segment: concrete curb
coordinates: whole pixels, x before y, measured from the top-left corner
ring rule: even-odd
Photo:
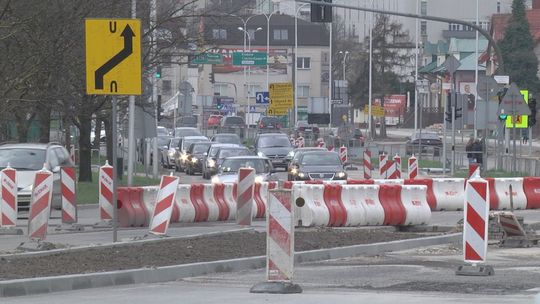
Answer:
[[[11,297],[71,290],[114,286],[118,285],[165,282],[178,280],[184,278],[204,275],[212,273],[229,272],[262,268],[266,267],[266,256],[253,257],[170,266],[154,268],[148,268],[87,274],[82,274],[14,280],[0,281],[0,297]],[[446,235],[371,244],[360,245],[300,252],[295,253],[295,261],[299,263],[310,262],[363,255],[375,255],[390,251],[402,250],[425,246],[437,245],[461,241],[462,237],[460,233]]]

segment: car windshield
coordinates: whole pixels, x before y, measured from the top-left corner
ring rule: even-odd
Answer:
[[[311,166],[318,165],[341,165],[341,162],[337,153],[307,153],[302,157],[301,162],[302,165],[307,165]]]
[[[157,140],[158,146],[162,147],[163,146],[167,146],[170,140],[170,137],[158,137]]]
[[[291,147],[291,144],[288,137],[284,136],[265,136],[258,139],[258,148],[262,148],[281,147]]]
[[[200,131],[194,128],[176,128],[175,131],[175,135],[176,137],[195,136],[200,136],[202,135]]]
[[[180,141],[180,138],[174,138],[176,139],[172,139],[170,143],[170,148],[174,148],[177,147]]]
[[[251,154],[249,150],[244,148],[239,148],[241,149],[235,148],[223,148],[219,150],[219,153],[218,158],[224,158],[234,156],[247,156]]]
[[[243,118],[239,117],[226,117],[224,124],[227,125],[244,125],[244,121]]]
[[[240,139],[237,135],[231,134],[227,134],[229,135],[217,135],[215,136],[213,141],[222,143],[241,144]]]
[[[215,145],[213,145],[210,149],[208,155],[208,156],[215,157],[218,152],[222,147],[223,149],[223,146]]]
[[[46,150],[42,149],[16,148],[4,149],[0,149],[0,167],[4,168],[9,166],[18,170],[39,170],[43,168],[46,158]]]
[[[209,144],[193,144],[191,151],[192,154],[202,154],[208,150]]]
[[[208,140],[202,138],[200,139],[196,139],[184,140],[183,145],[184,149],[186,149],[191,146],[191,144],[199,142],[203,142]]]
[[[270,166],[265,159],[231,159],[229,158],[224,161],[220,168],[220,172],[228,174],[233,173],[238,173],[239,169],[244,167],[255,168],[256,174],[269,173],[270,171]]]

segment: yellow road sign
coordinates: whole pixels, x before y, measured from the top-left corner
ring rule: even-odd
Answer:
[[[514,128],[514,119],[515,121],[515,128],[528,128],[528,116],[526,115],[519,115],[515,117],[511,115],[508,115],[506,120],[505,123],[506,128]],[[528,90],[520,90],[520,92],[523,96],[526,103],[528,103],[529,99],[529,95]]]
[[[269,95],[270,99],[277,98],[287,98],[292,99],[294,98],[293,93],[293,87],[291,83],[273,83],[269,85]]]
[[[383,117],[385,113],[384,107],[380,106],[372,105],[372,107],[371,112],[373,116],[378,117]],[[364,108],[364,112],[365,114],[369,114],[369,107],[367,104]]]
[[[270,102],[271,107],[283,107],[290,108],[294,106],[293,98],[272,98],[271,97]]]
[[[136,19],[85,19],[85,26],[86,50],[86,80],[87,94],[116,95],[140,95],[142,90],[141,61],[141,29],[140,20]]]
[[[268,107],[267,111],[267,115],[270,116],[278,116],[287,115],[288,113],[288,108],[274,108]]]

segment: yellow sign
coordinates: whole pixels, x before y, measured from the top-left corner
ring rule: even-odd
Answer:
[[[528,116],[526,115],[518,115],[517,117],[511,116],[513,115],[508,115],[506,120],[505,123],[506,128],[514,128],[514,119],[515,121],[515,128],[528,128]],[[520,90],[520,92],[523,96],[526,103],[528,103],[529,99],[529,95],[528,90]]]
[[[270,102],[271,107],[279,107],[290,108],[294,106],[293,98],[272,98],[271,97]]]
[[[287,115],[288,113],[288,108],[276,108],[268,107],[267,111],[267,115],[270,116],[278,116]]]
[[[141,29],[140,20],[136,19],[85,19],[85,26],[86,50],[86,82],[87,94],[116,95],[140,95],[142,90],[141,61]]]
[[[293,93],[293,87],[291,83],[273,83],[269,85],[269,95],[270,99],[274,99],[278,98],[281,99],[283,98],[288,99],[292,99],[294,98]]]
[[[385,113],[384,107],[380,106],[372,105],[372,115],[376,117],[383,117]],[[364,108],[364,112],[365,114],[369,114],[369,107],[367,104]]]

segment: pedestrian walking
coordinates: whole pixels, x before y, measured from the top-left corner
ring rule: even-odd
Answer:
[[[483,146],[481,141],[479,140],[481,139],[476,139],[474,142],[472,149],[472,150],[474,153],[474,157],[476,161],[480,166],[482,169],[483,159]]]
[[[470,164],[475,162],[475,156],[473,152],[474,141],[474,137],[471,136],[465,147],[465,149],[469,163]]]

